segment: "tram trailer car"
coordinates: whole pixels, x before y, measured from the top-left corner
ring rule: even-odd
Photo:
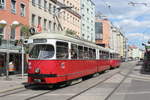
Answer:
[[[119,66],[120,59],[113,61],[113,57],[110,63],[109,50],[102,47],[96,45],[92,43],[75,38],[63,35],[60,35],[64,33],[59,32],[61,33],[43,33],[35,35],[29,38],[28,42],[29,42],[31,48],[29,56],[28,77],[28,83],[33,84],[55,84],[62,83],[74,80],[74,79],[83,78],[83,79],[95,73],[104,71],[110,69],[110,67],[114,67]],[[117,61],[119,63],[114,63]]]
[[[122,62],[118,59],[119,54],[115,53],[114,51],[110,51],[109,55],[110,54],[109,60],[110,62],[110,68],[116,68],[120,67],[120,63]]]

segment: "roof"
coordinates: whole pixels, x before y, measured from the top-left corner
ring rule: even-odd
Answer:
[[[97,44],[92,43],[92,42],[81,39],[78,37],[73,36],[69,35],[65,35],[67,34],[64,32],[48,32],[50,33],[46,32],[44,33],[42,33],[34,35],[29,38],[29,40],[34,39],[42,39],[40,38],[45,39],[56,39],[65,41],[72,42],[78,44],[85,45],[86,46],[98,48],[102,50],[108,51],[109,49],[104,48],[96,45]]]

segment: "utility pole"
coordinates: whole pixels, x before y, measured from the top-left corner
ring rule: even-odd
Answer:
[[[73,7],[69,6],[64,6],[57,8],[58,10],[58,12],[54,14],[54,16],[56,19],[59,25],[58,27],[62,28],[61,29],[62,32],[63,30],[63,28],[58,17],[58,15],[62,12],[59,12],[63,9],[71,9]]]
[[[143,5],[148,6],[148,3],[141,3],[133,2],[129,2],[128,5],[134,6],[139,5]]]

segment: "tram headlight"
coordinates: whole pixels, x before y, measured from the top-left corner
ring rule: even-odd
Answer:
[[[36,68],[35,71],[35,73],[40,73],[40,69],[38,68]]]

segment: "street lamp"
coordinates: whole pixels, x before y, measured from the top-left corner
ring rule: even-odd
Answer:
[[[7,51],[6,56],[6,80],[10,80],[9,75],[8,69],[9,67],[9,61],[10,57],[9,53],[10,55],[9,49],[10,41],[9,43],[10,35],[9,33],[8,35],[7,44],[7,48],[6,53]],[[14,28],[18,26],[19,24],[19,22],[17,21],[13,21],[11,25],[10,25],[6,22],[8,21],[2,20],[0,22],[0,27],[4,27],[3,28],[7,25],[9,25],[9,26]]]

